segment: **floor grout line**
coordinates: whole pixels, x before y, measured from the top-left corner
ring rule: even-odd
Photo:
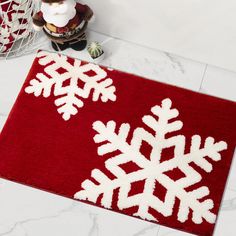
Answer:
[[[198,91],[200,92],[202,90],[203,84],[205,77],[208,67],[208,63],[207,65],[206,63],[204,71],[201,82],[200,86]]]
[[[159,225],[159,228],[158,228],[156,236],[158,236],[160,231],[161,225]]]
[[[185,60],[192,61],[190,62],[201,64],[205,64],[205,63],[200,61],[189,58],[182,56],[176,54],[169,51],[164,51],[166,50],[159,49],[149,46],[139,43],[135,42],[125,39],[120,38],[115,36],[112,36],[102,32],[100,32],[96,30],[94,30],[90,28],[88,28],[90,31],[107,37],[111,38],[115,40],[119,40],[124,42],[127,43],[132,44],[136,46],[145,48],[153,51],[153,50],[157,51],[161,53],[166,53],[170,54],[175,57],[181,58]],[[227,70],[226,68],[225,70]]]
[[[108,38],[102,42],[101,41],[101,45],[103,45],[109,42],[115,40],[112,38]]]

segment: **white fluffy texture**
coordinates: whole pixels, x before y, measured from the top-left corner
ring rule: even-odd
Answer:
[[[68,62],[67,57],[59,54],[42,51],[38,53],[39,64],[45,66],[44,73],[38,73],[35,79],[30,80],[30,85],[24,91],[29,94],[33,94],[37,97],[41,95],[46,98],[52,94],[57,97],[60,97],[55,100],[55,104],[58,108],[58,111],[66,121],[70,119],[72,115],[76,115],[78,113],[78,109],[84,106],[82,99],[87,99],[92,92],[92,100],[96,103],[99,99],[103,102],[112,101],[116,101],[116,97],[115,92],[116,88],[112,85],[113,83],[112,79],[107,78],[107,72],[97,65],[89,63],[81,66],[81,60],[75,60],[73,65]],[[86,73],[91,71],[95,74],[92,76],[85,75]],[[79,87],[78,83],[80,80],[83,86]],[[59,69],[64,69],[63,73],[58,72]],[[67,81],[69,82],[67,86],[62,85]]]
[[[134,215],[148,220],[159,221],[149,212],[149,208],[155,209],[158,212],[167,217],[172,215],[176,199],[180,201],[177,216],[177,221],[184,222],[188,220],[192,210],[192,221],[197,224],[201,224],[205,220],[213,225],[217,216],[211,212],[214,206],[214,202],[210,199],[200,200],[209,195],[210,191],[207,186],[202,186],[189,192],[185,190],[188,187],[200,182],[203,177],[189,164],[193,163],[209,174],[212,170],[212,164],[205,158],[208,157],[213,161],[220,161],[221,157],[220,152],[227,149],[227,144],[222,141],[216,143],[212,137],[208,137],[205,141],[203,147],[200,146],[202,141],[200,136],[194,135],[191,141],[191,149],[189,153],[185,153],[185,136],[181,135],[173,136],[169,138],[165,138],[166,134],[179,130],[184,126],[182,122],[178,120],[174,121],[169,120],[178,117],[178,110],[171,108],[173,102],[169,99],[164,99],[161,106],[154,106],[151,110],[153,114],[142,117],[144,125],[148,126],[153,132],[151,133],[140,127],[135,129],[130,144],[127,140],[130,130],[130,125],[126,123],[122,124],[117,133],[117,124],[113,121],[109,121],[106,125],[100,121],[93,123],[93,127],[98,133],[94,138],[95,143],[101,143],[97,153],[101,156],[120,150],[120,154],[114,156],[105,161],[105,168],[116,177],[112,180],[97,168],[92,171],[91,176],[98,184],[88,179],[82,183],[82,189],[73,196],[77,199],[86,200],[95,203],[102,194],[101,205],[106,208],[112,208],[112,203],[114,190],[119,189],[118,200],[117,205],[120,210],[126,209],[134,206],[138,206],[138,210]],[[144,191],[129,197],[129,194],[133,183],[139,181],[145,181]],[[166,189],[165,201],[160,200],[154,193],[156,181]],[[165,172],[173,170],[177,168],[186,176],[175,181],[166,175]],[[127,174],[120,165],[130,162],[134,163],[141,169]],[[174,147],[173,159],[161,161],[162,151],[170,147]],[[144,141],[152,147],[150,157],[145,157],[140,150]]]
[[[76,15],[76,8],[75,10],[76,2],[73,0],[64,0],[62,4],[54,3],[51,5],[47,3],[42,2],[41,9],[42,12],[45,20],[46,20],[46,22],[53,24],[58,27],[62,27],[66,26],[71,19]]]

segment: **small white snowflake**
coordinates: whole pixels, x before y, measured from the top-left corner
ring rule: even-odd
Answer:
[[[82,65],[81,60],[74,60],[72,64],[68,62],[68,58],[63,55],[42,51],[38,53],[39,60],[39,64],[44,66],[44,73],[37,73],[36,78],[30,81],[30,86],[26,87],[25,92],[29,94],[33,93],[37,97],[41,95],[46,98],[52,94],[57,97],[54,104],[58,107],[58,111],[62,116],[64,120],[69,120],[72,115],[76,115],[79,108],[83,107],[84,103],[82,99],[88,98],[92,92],[92,100],[96,103],[100,98],[102,102],[112,101],[116,101],[115,89],[112,79],[107,78],[107,72],[97,65],[89,63]],[[91,73],[91,75],[85,74],[87,73]]]
[[[166,138],[167,134],[181,129],[183,125],[181,121],[173,119],[178,117],[179,113],[177,109],[171,109],[172,101],[169,99],[164,99],[161,106],[154,106],[151,110],[153,114],[149,115],[143,117],[142,122],[154,132],[152,134],[143,128],[139,127],[135,129],[130,142],[126,141],[130,132],[130,125],[126,123],[122,124],[117,132],[117,126],[115,121],[109,121],[106,125],[100,121],[93,123],[93,128],[99,133],[94,136],[94,141],[101,144],[97,151],[100,156],[118,151],[121,154],[114,154],[114,156],[105,161],[105,166],[107,170],[113,174],[115,178],[111,179],[99,169],[94,169],[91,174],[92,180],[87,179],[81,184],[82,189],[73,196],[77,199],[86,200],[96,203],[101,195],[101,205],[106,208],[112,208],[113,200],[114,190],[119,189],[117,207],[121,210],[136,206],[138,206],[138,210],[133,214],[147,220],[158,221],[149,210],[151,208],[166,217],[173,215],[176,198],[180,202],[177,212],[177,220],[181,222],[187,221],[192,211],[192,221],[196,224],[201,224],[204,219],[211,224],[215,223],[216,215],[210,211],[214,208],[214,202],[210,199],[206,199],[210,192],[208,186],[202,186],[191,191],[187,191],[186,188],[194,185],[202,180],[202,175],[189,164],[193,163],[209,174],[213,169],[212,164],[208,161],[207,157],[214,161],[220,161],[221,157],[220,152],[227,149],[227,144],[223,141],[217,142],[211,137],[207,138],[202,146],[202,141],[199,135],[192,136],[190,152],[185,153],[186,139],[184,135],[179,135]],[[133,184],[138,181],[144,181],[144,189],[136,194],[130,194]],[[167,190],[163,201],[155,194],[156,182]],[[162,161],[163,150],[174,146],[173,158]],[[127,174],[122,165],[130,162],[134,163],[140,169]],[[174,180],[165,173],[177,169],[183,173],[184,177]],[[144,156],[140,150],[144,142],[148,143],[152,149],[148,157]],[[94,179],[98,183],[93,183]]]

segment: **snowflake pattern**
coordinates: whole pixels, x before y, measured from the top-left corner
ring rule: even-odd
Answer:
[[[68,57],[63,55],[42,51],[38,53],[39,64],[44,66],[44,73],[37,73],[36,78],[30,81],[30,86],[26,87],[25,92],[29,94],[33,94],[37,97],[41,95],[46,98],[52,94],[57,97],[54,104],[58,107],[58,113],[62,115],[63,119],[67,121],[74,115],[78,114],[78,109],[83,107],[84,103],[82,99],[88,98],[92,92],[92,100],[96,103],[99,99],[103,102],[112,101],[116,101],[115,87],[111,78],[107,78],[107,72],[99,66],[91,63],[84,64],[79,60],[73,60],[73,64],[68,61]]]
[[[114,202],[114,191],[118,189],[118,194],[117,207],[121,210],[127,209],[136,206],[138,210],[133,215],[147,220],[159,222],[150,211],[150,208],[166,217],[174,215],[174,206],[178,198],[179,204],[176,217],[178,221],[184,223],[190,218],[195,224],[201,224],[204,220],[211,224],[215,222],[216,216],[212,211],[214,204],[213,200],[208,198],[210,191],[207,186],[193,187],[196,184],[202,181],[202,175],[189,164],[193,163],[208,173],[212,172],[214,166],[206,159],[216,162],[221,160],[221,156],[220,152],[227,149],[227,143],[223,141],[217,142],[212,137],[208,137],[202,146],[202,138],[198,135],[192,136],[190,150],[186,154],[186,137],[183,135],[178,135],[166,138],[167,134],[181,130],[184,124],[179,120],[176,120],[179,114],[178,110],[172,108],[172,101],[169,99],[165,99],[160,106],[155,106],[151,109],[152,115],[144,116],[142,120],[145,126],[154,131],[152,134],[145,129],[140,127],[135,129],[130,142],[127,140],[130,135],[130,125],[126,123],[122,124],[117,132],[117,124],[113,121],[109,121],[106,125],[100,121],[96,121],[92,126],[97,133],[94,138],[95,143],[99,143],[98,154],[101,156],[114,153],[113,157],[109,158],[105,161],[105,166],[108,171],[114,175],[113,179],[109,178],[105,173],[98,169],[91,170],[91,180],[87,179],[81,185],[81,190],[74,195],[74,198],[80,200],[87,200],[94,203],[98,202],[105,208],[111,209]],[[144,187],[139,194],[130,194],[133,184],[139,181],[144,181]],[[162,155],[164,150],[171,147],[175,148],[172,159],[161,161]],[[177,168],[184,174],[184,177],[174,180],[165,173],[171,171]],[[163,186],[167,190],[163,201],[155,193],[156,184]],[[121,166],[131,162],[140,168],[128,174]],[[150,156],[146,157],[140,150],[144,142],[148,143],[151,147]],[[188,186],[195,189],[191,191],[187,191]]]

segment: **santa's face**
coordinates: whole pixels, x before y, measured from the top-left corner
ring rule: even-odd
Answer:
[[[76,2],[73,0],[63,0],[63,1],[55,3],[46,3],[42,2],[41,9],[44,18],[47,23],[49,23],[53,24],[58,27],[62,27],[66,26],[69,21],[76,15],[76,8],[75,10]]]

